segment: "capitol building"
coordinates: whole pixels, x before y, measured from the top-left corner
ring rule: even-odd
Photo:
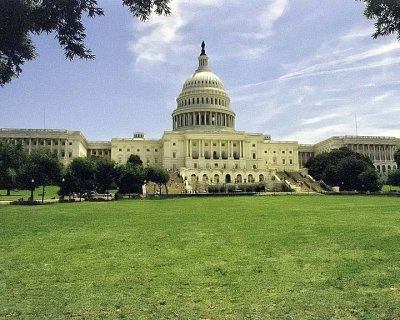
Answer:
[[[181,91],[176,100],[176,107],[172,114],[172,130],[164,132],[160,139],[146,139],[143,133],[135,133],[129,139],[113,138],[109,141],[88,141],[81,131],[41,129],[0,129],[0,140],[21,144],[29,152],[37,148],[47,148],[56,153],[64,163],[68,163],[72,158],[93,156],[107,158],[123,165],[132,154],[139,155],[145,165],[158,166],[178,173],[184,179],[202,181],[211,184],[222,183],[269,182],[275,180],[280,172],[292,172],[305,173],[304,164],[314,155],[344,146],[370,157],[378,171],[386,172],[396,168],[393,155],[396,149],[400,147],[400,139],[394,137],[372,136],[335,136],[313,145],[301,144],[297,141],[274,141],[270,136],[260,133],[252,133],[235,130],[235,112],[230,106],[230,98],[221,80],[209,67],[208,60],[203,42],[196,71],[184,82]]]

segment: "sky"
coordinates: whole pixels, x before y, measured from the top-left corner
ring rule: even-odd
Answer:
[[[171,115],[184,82],[197,68],[201,42],[205,40],[210,69],[220,77],[231,99],[231,108],[236,112],[236,130],[271,135],[273,140],[289,140],[301,143],[314,143],[335,135],[379,135],[400,137],[400,43],[394,35],[373,40],[374,22],[363,17],[364,2],[348,0],[195,0],[171,0],[171,16],[153,16],[146,23],[133,18],[120,0],[99,0],[99,5],[104,8],[105,17],[85,18],[86,44],[96,55],[95,61],[65,60],[63,52],[53,34],[33,37],[39,55],[36,60],[25,62],[21,76],[0,89],[0,128],[64,129],[81,131],[88,140],[105,141],[118,137],[129,138],[136,132],[144,132],[146,138],[161,138],[163,132],[172,130]]]

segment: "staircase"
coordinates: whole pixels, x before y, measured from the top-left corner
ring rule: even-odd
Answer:
[[[319,182],[314,181],[310,178],[306,176],[304,176],[299,172],[289,172],[285,171],[283,172],[279,172],[277,173],[278,177],[282,180],[284,179],[290,183],[292,185],[296,186],[298,192],[315,192],[320,193],[324,191]]]

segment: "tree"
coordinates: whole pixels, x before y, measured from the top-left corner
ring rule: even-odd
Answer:
[[[400,186],[400,169],[396,169],[398,170],[391,171],[388,175],[387,184],[394,186]]]
[[[379,191],[380,187],[379,178],[371,160],[367,157],[361,154],[355,152],[347,148],[340,148],[327,153],[322,153],[311,159],[307,162],[306,166],[313,177],[318,180],[322,180],[326,183],[333,186],[339,186],[343,190]]]
[[[12,189],[16,188],[17,184],[17,177],[23,162],[26,157],[26,154],[23,150],[22,145],[18,144],[17,145],[5,142],[0,142],[0,189],[7,189],[7,195],[9,195]]]
[[[400,167],[400,148],[399,148],[395,151],[394,155],[394,159],[396,163],[398,168]]]
[[[114,181],[116,172],[115,169],[115,162],[107,159],[101,158],[93,158],[95,182],[96,190],[102,193],[108,192],[112,185]]]
[[[143,184],[145,180],[145,172],[143,166],[139,165],[133,165],[131,162],[126,164],[118,167],[117,170],[117,177],[116,182],[121,193],[128,193],[130,198],[130,193],[139,193],[140,189]]]
[[[146,171],[146,179],[151,181],[157,184],[159,188],[159,192],[161,195],[162,191],[162,186],[165,186],[166,193],[168,194],[167,184],[169,180],[169,174],[164,169],[156,167],[148,167]]]
[[[142,159],[141,161],[140,156],[132,154],[128,157],[127,163],[131,163],[133,165],[137,165],[142,166],[143,164]]]
[[[397,37],[400,41],[400,2],[397,0],[358,0],[363,2],[367,5],[364,11],[364,15],[369,19],[375,19],[375,31],[373,35],[374,39],[378,37],[397,33]]]
[[[67,168],[66,173],[64,179],[60,186],[61,187],[60,194],[65,195],[73,193],[79,194],[80,200],[84,193],[88,194],[95,189],[95,173],[94,164],[91,159],[83,158],[74,158]]]
[[[62,167],[63,166],[59,160],[56,154],[50,152],[50,150],[44,149],[39,149],[33,151],[28,157],[26,161],[23,165],[20,172],[19,177],[19,181],[21,186],[32,191],[31,200],[33,200],[33,189],[39,186],[42,186],[42,195],[41,202],[44,203],[45,187],[52,184],[58,184],[60,179],[61,179]]]
[[[85,45],[85,28],[82,21],[82,15],[86,15],[91,18],[104,15],[104,10],[97,5],[97,0],[2,0],[0,14],[0,87],[5,85],[20,74],[24,63],[37,57],[36,50],[31,38],[31,34],[54,33],[64,51],[66,58],[71,60],[76,57],[86,59],[94,59],[95,55]],[[122,4],[127,7],[133,16],[146,21],[153,12],[159,15],[170,14],[169,0],[122,0]]]

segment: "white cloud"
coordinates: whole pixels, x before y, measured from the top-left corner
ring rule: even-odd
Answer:
[[[288,4],[288,0],[270,0],[262,11],[258,18],[259,27],[261,28],[259,35],[262,37],[267,37],[271,35],[273,31],[273,27],[275,23],[284,13],[287,8]]]
[[[304,119],[300,120],[300,125],[306,125],[315,124],[323,121],[328,120],[339,117],[339,115],[335,113],[333,114],[329,114],[316,117],[312,118]]]
[[[170,3],[172,15],[168,16],[152,16],[150,20],[144,23],[135,21],[133,25],[133,31],[136,38],[129,43],[129,50],[135,55],[135,67],[145,64],[159,63],[165,61],[174,55],[177,51],[181,52],[187,50],[191,47],[186,40],[183,33],[184,27],[191,23],[196,17],[196,13],[204,7],[214,7],[221,6],[225,0],[200,0],[189,2],[182,0],[175,0]]]

